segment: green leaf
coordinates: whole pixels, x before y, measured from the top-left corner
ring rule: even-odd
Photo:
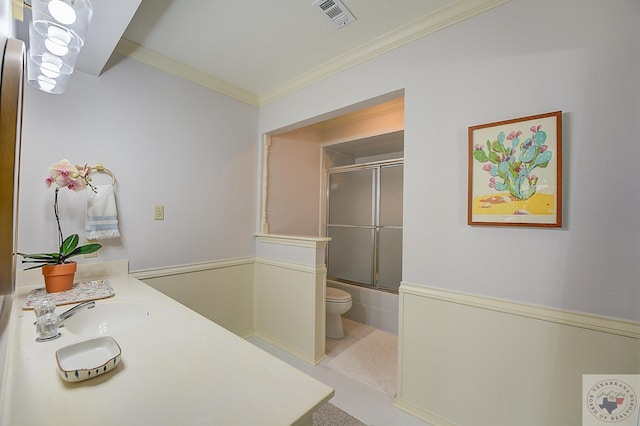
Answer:
[[[474,150],[473,155],[474,158],[478,161],[483,163],[489,160],[489,159],[484,151],[485,150]]]
[[[68,257],[70,253],[72,253],[76,248],[79,242],[79,238],[78,234],[73,234],[66,238],[63,242],[60,248],[60,254],[64,257]]]
[[[78,255],[82,255],[92,253],[97,251],[103,246],[100,244],[88,244],[77,248],[72,252],[68,255],[66,257],[70,257]]]
[[[59,253],[40,253],[32,254],[16,253],[24,258],[23,263],[34,263],[38,265],[24,269],[26,270],[31,269],[38,268],[45,265],[53,265],[63,263]]]
[[[25,271],[28,270],[39,268],[41,268],[47,264],[48,263],[45,263],[41,264],[29,267],[24,269]]]
[[[16,253],[26,259],[47,260],[53,259],[57,254],[56,253],[52,253],[48,254],[46,253],[30,254]]]

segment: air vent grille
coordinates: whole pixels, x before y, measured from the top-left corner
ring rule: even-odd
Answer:
[[[339,29],[355,20],[355,18],[344,5],[340,0],[317,0],[311,5],[315,7],[325,15],[337,29]]]

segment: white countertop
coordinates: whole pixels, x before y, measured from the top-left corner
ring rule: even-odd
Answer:
[[[29,291],[42,285],[21,286],[17,289],[13,300],[0,398],[0,424],[13,426],[42,424],[91,425],[127,425],[131,424],[176,425],[272,425],[311,424],[311,414],[334,395],[333,389],[317,381],[134,278],[124,275],[91,278],[107,278],[115,291],[115,297],[96,301],[96,304],[135,302],[149,306],[150,318],[141,325],[119,333],[110,333],[122,349],[122,360],[114,370],[92,379],[76,383],[65,382],[58,376],[55,353],[59,348],[90,338],[77,336],[61,327],[62,338],[47,342],[35,342],[34,311],[22,311],[22,304]],[[55,312],[61,312],[74,305],[59,306]]]

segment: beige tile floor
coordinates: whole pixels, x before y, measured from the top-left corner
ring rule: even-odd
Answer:
[[[352,377],[327,365],[333,359],[364,337],[376,330],[371,326],[343,318],[345,337],[341,339],[327,339],[326,344],[327,359],[316,366],[312,366],[256,337],[247,339],[252,343],[320,381],[335,389],[335,394],[330,402],[337,407],[345,411],[369,426],[429,426],[429,424],[393,406],[394,400],[393,396]]]

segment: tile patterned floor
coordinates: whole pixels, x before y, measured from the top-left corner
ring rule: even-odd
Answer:
[[[429,424],[393,406],[394,398],[388,394],[327,366],[330,361],[356,342],[374,331],[374,327],[343,318],[343,323],[345,330],[345,337],[341,339],[327,339],[326,348],[328,358],[316,366],[312,366],[256,337],[247,339],[252,343],[320,381],[335,389],[335,394],[330,402],[366,424],[372,426],[429,426]]]

